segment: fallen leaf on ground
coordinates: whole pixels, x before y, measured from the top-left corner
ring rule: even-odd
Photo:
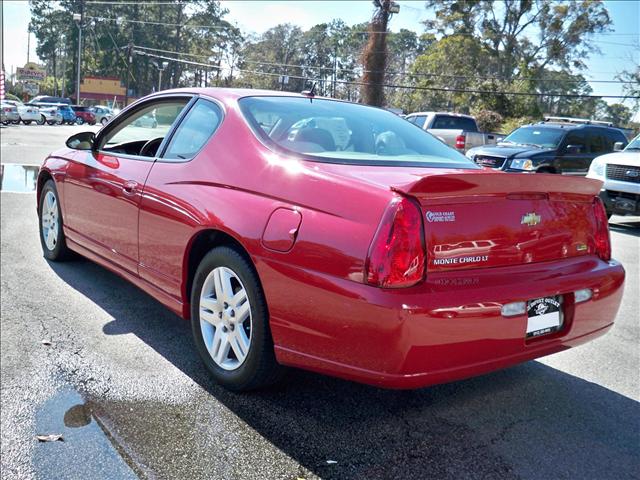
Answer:
[[[52,344],[53,343],[49,340],[42,340],[41,343],[45,346],[51,346]]]
[[[337,464],[338,462],[334,460],[327,460],[326,463],[329,464]]]
[[[47,435],[36,435],[36,439],[41,442],[47,442],[64,441],[63,435],[59,434],[51,434]]]

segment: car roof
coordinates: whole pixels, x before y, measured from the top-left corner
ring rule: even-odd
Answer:
[[[231,101],[246,97],[257,96],[268,96],[300,98],[310,98],[299,92],[291,92],[260,89],[233,88],[217,87],[200,87],[198,88],[182,88],[167,90],[152,94],[144,98],[149,98],[166,95],[177,94],[198,94],[212,97],[222,101]],[[328,100],[346,103],[355,103],[338,99],[316,95],[312,98],[317,99]]]
[[[423,112],[413,112],[409,114],[406,115],[408,116],[425,115],[443,115],[456,117],[474,119],[474,117],[470,115],[458,113],[451,112],[437,111],[427,111]]]
[[[604,130],[614,130],[622,132],[619,128],[602,125],[594,124],[578,124],[558,122],[547,122],[543,121],[537,123],[525,125],[521,127],[541,127],[565,130],[572,130],[577,129],[592,128]]]

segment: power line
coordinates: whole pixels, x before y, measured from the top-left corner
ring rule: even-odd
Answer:
[[[133,23],[155,25],[188,28],[216,29],[221,30],[228,29],[228,26],[212,25],[200,25],[182,24],[141,20],[136,20],[121,18],[113,18],[86,16],[90,19],[104,21],[111,21],[127,23]],[[108,2],[89,2],[89,4],[93,3],[98,4],[128,4],[151,5],[177,5],[176,3],[168,2]],[[400,32],[386,31],[352,30],[348,30],[348,34],[380,34],[393,35],[400,34]],[[622,46],[638,47],[638,44],[631,44],[603,41],[598,41],[601,43]],[[443,36],[476,36],[472,33],[462,33],[456,32],[452,34]],[[595,35],[607,35],[609,32],[602,32]],[[416,31],[416,36],[421,36]],[[623,35],[634,35],[632,34],[620,34]]]
[[[144,24],[166,26],[186,28],[196,28],[225,30],[229,29],[229,26],[211,25],[197,25],[183,24],[160,22],[149,21],[139,20],[133,20],[121,18],[113,18],[99,17],[87,16],[85,17],[93,20],[106,21],[113,21],[117,23],[131,23]]]
[[[517,92],[495,91],[438,87],[427,87],[387,84],[380,84],[382,87],[402,89],[417,91],[436,91],[448,93],[469,93],[499,95],[526,96],[564,98],[595,98],[597,99],[604,98],[639,99],[640,96],[602,95],[578,94],[558,94],[523,92]],[[165,60],[173,61],[202,66],[214,69],[221,69],[218,66],[196,62],[145,52],[138,50],[134,50],[135,53]],[[236,69],[237,72],[244,73],[249,73],[267,76],[276,76],[280,78],[281,74],[241,69]],[[361,86],[372,85],[372,83],[355,81],[339,80],[334,80],[336,83]],[[289,75],[290,78],[306,80],[313,80],[313,77],[309,77]]]
[[[387,75],[417,77],[438,77],[456,79],[483,79],[509,81],[519,81],[523,80],[553,83],[578,83],[580,79],[573,80],[569,79],[547,79],[531,77],[520,77],[508,78],[496,76],[482,76],[484,75],[470,76],[421,72],[403,72],[385,71]],[[247,63],[292,68],[309,69],[333,71],[334,67],[329,66],[325,67],[319,66],[291,64],[272,62],[245,60],[243,58],[242,62]],[[178,55],[183,55],[207,59],[211,56],[195,54],[191,54],[135,45],[134,47],[146,50]],[[584,79],[584,81],[591,83],[623,84],[636,82],[630,81],[608,80],[594,80]],[[370,70],[356,69],[338,68],[337,71],[344,72],[359,73],[371,72]]]

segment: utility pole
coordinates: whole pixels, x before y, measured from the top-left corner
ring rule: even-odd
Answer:
[[[130,72],[132,61],[132,53],[133,43],[129,42],[127,49],[127,70],[126,79],[124,107],[126,107],[128,103],[128,99],[130,84]]]
[[[80,103],[80,93],[81,71],[82,47],[82,26],[84,15],[84,1],[81,1],[80,8],[80,14],[73,14],[73,20],[77,22],[78,30],[78,50],[77,67],[76,90],[76,104],[79,105]]]
[[[31,33],[29,28],[28,30],[28,34],[27,51],[27,64],[31,63],[30,62],[30,39]]]
[[[333,78],[332,85],[332,97],[335,98],[336,96],[337,70],[337,59],[338,49],[337,40],[334,46]]]

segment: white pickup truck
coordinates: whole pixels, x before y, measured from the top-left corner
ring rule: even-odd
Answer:
[[[504,135],[493,133],[485,133],[479,132],[475,118],[468,115],[444,112],[417,112],[409,114],[404,119],[427,131],[448,145],[463,153],[474,147],[496,144]]]
[[[614,152],[597,157],[591,162],[587,177],[604,181],[600,195],[605,205],[608,216],[613,214],[622,215],[640,215],[640,134],[634,139],[630,142],[623,151]]]

